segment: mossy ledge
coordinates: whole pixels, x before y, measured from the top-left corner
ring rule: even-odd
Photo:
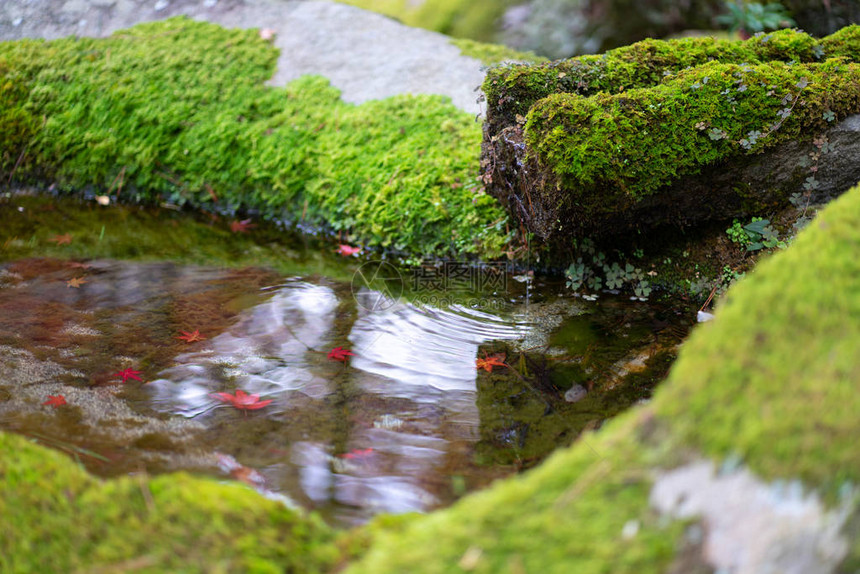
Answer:
[[[304,516],[277,501],[267,500],[240,483],[222,483],[178,473],[151,478],[142,475],[107,481],[95,479],[62,454],[34,444],[22,437],[0,432],[0,514],[3,530],[0,540],[0,570],[11,573],[22,572],[329,572],[340,557],[334,534],[317,516]]]
[[[230,30],[180,17],[133,27],[105,39],[69,38],[54,41],[26,40],[0,43],[0,175],[3,181],[57,183],[60,189],[107,191],[125,201],[174,203],[320,226],[343,235],[344,239],[414,256],[466,254],[489,256],[498,255],[506,240],[504,213],[477,181],[480,125],[441,96],[401,96],[355,105],[344,103],[325,78],[304,77],[281,89],[263,85],[273,74],[278,51],[254,30]]]
[[[704,37],[686,38],[670,40],[645,40],[598,55],[588,55],[536,64],[512,63],[489,70],[482,87],[488,103],[486,128],[489,134],[494,135],[517,122],[516,115],[525,116],[536,102],[552,94],[567,93],[589,96],[600,92],[617,93],[632,89],[654,86],[663,81],[665,75],[711,62],[754,64],[773,61],[808,63],[835,57],[846,57],[852,61],[860,61],[860,26],[850,26],[820,40],[799,31],[785,30],[755,36],[743,41]]]
[[[736,43],[705,38],[662,42],[650,40],[598,56],[527,67],[502,68],[484,82],[491,111],[485,129],[482,163],[485,183],[529,229],[546,240],[557,234],[562,242],[572,236],[605,236],[626,231],[619,224],[646,227],[636,210],[646,204],[653,210],[679,202],[668,186],[711,166],[725,166],[729,160],[754,156],[789,141],[810,140],[860,109],[860,66],[851,60],[860,41],[860,27],[854,26],[817,42],[801,32],[787,31]],[[698,197],[698,201],[712,203],[706,211],[728,219],[738,213],[719,209],[721,202],[730,207],[733,190],[717,189],[711,197]],[[743,198],[735,197],[734,204],[749,204],[749,195],[759,193],[760,204],[788,203],[785,188],[774,195],[771,190],[746,190]],[[696,215],[689,213],[684,224],[696,223]],[[666,217],[662,224],[678,224]]]
[[[846,536],[860,516],[855,499],[843,497],[860,479],[860,452],[856,447],[860,363],[856,350],[860,336],[860,272],[860,189],[859,185],[825,208],[789,249],[762,261],[754,272],[732,288],[713,321],[700,326],[685,344],[668,378],[649,405],[632,409],[596,433],[583,435],[571,448],[556,452],[543,466],[464,499],[451,508],[378,533],[370,550],[349,572],[453,572],[459,567],[472,572],[583,572],[596,573],[692,571],[678,565],[687,551],[683,521],[660,518],[648,502],[652,486],[662,473],[703,457],[727,468],[746,467],[764,481],[800,481],[806,491],[816,492],[849,514]],[[856,544],[846,560],[855,565],[860,546]],[[639,527],[631,536],[627,524]]]

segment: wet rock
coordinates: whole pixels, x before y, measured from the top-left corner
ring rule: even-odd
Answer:
[[[587,396],[587,390],[581,385],[575,383],[569,390],[565,392],[564,397],[565,400],[572,403],[577,402],[583,399]]]

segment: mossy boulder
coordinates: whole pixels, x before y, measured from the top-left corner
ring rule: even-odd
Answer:
[[[477,181],[480,128],[471,114],[461,111],[441,96],[398,96],[357,105],[346,104],[323,77],[303,77],[282,88],[264,85],[274,72],[278,51],[255,30],[231,30],[185,18],[142,24],[103,39],[77,38],[0,42],[0,181],[54,183],[62,191],[111,193],[126,201],[185,205],[231,214],[238,212],[337,232],[350,241],[411,255],[498,254],[506,241],[504,213]]]
[[[485,127],[482,166],[488,190],[506,203],[514,214],[542,238],[610,234],[645,228],[654,223],[695,223],[705,216],[730,217],[749,204],[751,195],[761,206],[786,201],[791,192],[803,191],[796,171],[790,170],[766,188],[733,190],[744,183],[732,169],[749,164],[759,154],[788,142],[807,141],[822,135],[837,122],[860,110],[860,73],[854,60],[860,40],[860,27],[850,27],[821,40],[790,30],[734,42],[705,38],[665,41],[646,41],[605,54],[533,66],[517,65],[498,68],[487,75],[488,118]],[[703,196],[695,190],[684,196],[683,188],[695,187],[695,179],[681,181],[685,176],[707,175],[699,180],[712,183],[711,170],[731,174],[725,186]],[[684,213],[668,217],[667,207],[683,205]]]
[[[473,572],[618,572],[766,571],[831,572],[841,560],[845,571],[856,569],[858,508],[855,486],[860,478],[860,452],[856,448],[860,323],[860,262],[855,255],[860,242],[860,185],[829,205],[788,249],[760,263],[756,271],[733,288],[711,322],[700,326],[681,350],[680,357],[652,402],[617,418],[597,433],[584,435],[570,448],[559,451],[539,468],[464,499],[451,508],[378,533],[369,553],[348,572],[448,572],[460,569]],[[717,485],[733,488],[731,501],[758,500],[749,506],[733,507],[720,498],[719,511],[688,510],[696,505],[680,501],[684,491],[701,492]],[[731,531],[748,532],[727,551],[716,538]],[[666,501],[675,497],[683,511],[669,512]]]
[[[0,540],[0,569],[4,572],[91,572],[95,571],[186,572],[327,572],[340,558],[333,532],[315,516],[306,516],[278,501],[268,500],[240,483],[225,484],[177,473],[151,478],[141,475],[106,481],[95,479],[62,454],[34,444],[22,437],[0,432],[0,521],[4,530]]]

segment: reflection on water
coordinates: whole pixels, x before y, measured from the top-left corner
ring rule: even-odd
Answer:
[[[331,289],[294,281],[275,291],[269,300],[245,312],[235,326],[213,338],[198,351],[176,356],[177,365],[160,373],[160,378],[147,385],[153,396],[153,402],[162,409],[189,417],[197,416],[215,407],[233,408],[211,397],[213,392],[240,389],[274,401],[266,413],[282,412],[289,406],[289,393],[298,392],[313,398],[321,398],[330,393],[329,381],[311,371],[306,356],[308,351],[320,347],[330,331],[338,301]]]
[[[320,510],[330,521],[354,525],[377,513],[430,509],[536,462],[599,422],[647,396],[671,361],[676,343],[687,332],[672,313],[607,297],[587,305],[556,285],[534,285],[532,306],[525,304],[521,283],[505,283],[504,265],[475,268],[456,262],[420,267],[409,278],[389,264],[334,256],[332,245],[303,238],[285,239],[284,230],[259,226],[253,234],[231,233],[226,220],[192,217],[169,210],[101,207],[49,198],[14,197],[15,209],[0,209],[0,395],[0,429],[14,431],[70,454],[100,476],[187,470],[241,480],[271,496]],[[266,408],[242,411],[213,398],[213,393],[234,393],[238,389],[261,396]],[[477,373],[475,360],[479,353],[506,354],[506,362]],[[356,354],[346,364],[327,357],[333,347],[349,348]],[[64,395],[67,404],[56,408],[43,404],[49,396]],[[206,339],[189,343],[176,336],[197,330]],[[137,371],[142,380],[119,381],[118,372]],[[167,259],[173,262],[142,262],[116,259]],[[411,294],[399,301],[404,285],[412,284]],[[439,271],[451,272],[438,290]]]
[[[451,503],[460,495],[537,462],[557,446],[568,443],[585,427],[616,412],[650,392],[646,384],[624,398],[620,373],[633,373],[668,345],[659,343],[669,324],[646,307],[604,301],[584,315],[584,305],[566,297],[528,308],[495,297],[494,312],[457,305],[442,309],[403,300],[376,306],[380,293],[327,279],[295,278],[287,280],[271,271],[101,260],[28,259],[0,265],[0,362],[0,428],[19,432],[77,456],[94,472],[108,476],[146,469],[150,472],[186,469],[242,480],[272,496],[284,496],[341,524],[357,524],[380,512],[422,511]],[[480,346],[509,341],[546,350],[532,357],[508,349],[508,363],[486,372],[475,369]],[[242,411],[213,397],[214,393],[234,393],[238,388],[272,402],[260,410]],[[564,390],[576,383],[587,396],[573,404],[564,400]],[[327,356],[335,346],[351,349],[354,355],[345,363]],[[141,373],[142,381],[119,382],[116,374],[128,368]],[[55,409],[42,404],[48,394],[65,396],[68,404]],[[206,338],[189,344],[177,338],[179,332],[198,330]],[[537,335],[532,322],[555,334],[549,339]],[[87,279],[75,288],[66,283],[74,276]],[[594,385],[603,385],[607,393],[591,392]]]
[[[348,296],[341,301],[332,288],[295,280],[270,291],[270,299],[244,312],[235,325],[194,351],[176,356],[176,365],[161,372],[158,379],[146,385],[157,408],[201,421],[215,408],[232,409],[212,398],[212,393],[240,389],[274,402],[253,416],[273,418],[283,425],[271,429],[272,441],[284,440],[288,447],[265,461],[267,479],[298,499],[328,510],[338,521],[363,521],[376,512],[423,511],[451,498],[450,484],[445,484],[444,472],[463,473],[470,464],[464,444],[478,442],[480,422],[476,405],[476,356],[481,342],[522,337],[527,328],[484,313],[461,309],[441,310],[402,303],[387,307],[352,305]],[[326,353],[330,348],[341,345],[345,338],[355,355],[348,366],[331,362]],[[332,425],[334,432],[309,441],[314,428],[301,428],[298,418],[313,426],[340,416],[346,418]],[[233,416],[232,436],[240,436],[244,417]],[[295,410],[319,413],[314,419],[302,419]],[[358,301],[377,296],[369,291],[355,294]],[[352,309],[337,313],[338,307],[344,304]],[[218,448],[229,452],[228,444]]]

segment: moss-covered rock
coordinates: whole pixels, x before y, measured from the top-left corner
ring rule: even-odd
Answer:
[[[487,131],[492,135],[515,123],[517,115],[525,115],[534,103],[554,93],[569,93],[588,96],[601,92],[617,93],[632,89],[656,86],[668,74],[714,61],[725,63],[751,64],[772,61],[815,62],[829,57],[844,56],[853,57],[857,49],[855,41],[859,27],[850,27],[819,41],[807,34],[793,30],[784,30],[739,41],[706,37],[695,37],[670,40],[646,40],[597,55],[590,55],[538,64],[511,64],[490,69],[482,86],[488,100]]]
[[[460,48],[462,54],[479,60],[486,65],[490,65],[499,64],[505,62],[524,62],[535,63],[547,61],[546,58],[538,56],[532,52],[519,51],[500,44],[486,43],[476,41],[468,39],[452,39],[451,43]]]
[[[180,572],[328,572],[339,557],[332,532],[316,516],[304,516],[277,501],[267,500],[243,484],[223,484],[182,474],[164,475],[151,479],[141,475],[103,482],[91,477],[65,456],[8,433],[0,433],[0,515],[4,533],[0,540],[0,569],[4,572],[45,572],[104,571]]]
[[[704,38],[670,41],[647,41],[605,54],[534,66],[513,66],[490,72],[484,85],[489,101],[482,166],[490,191],[506,202],[527,227],[545,239],[561,231],[561,237],[610,234],[619,228],[607,224],[606,216],[636,224],[636,210],[650,196],[666,195],[650,202],[651,210],[678,202],[676,196],[664,193],[671,183],[733,158],[751,156],[790,140],[811,139],[834,123],[860,110],[860,71],[851,60],[856,49],[857,27],[818,41],[801,32],[785,31],[735,42]],[[761,204],[774,201],[772,190],[745,191],[745,195],[760,193]],[[731,218],[731,209],[721,210],[719,198],[707,211]],[[697,214],[690,212],[684,223],[697,221]],[[696,197],[699,202],[709,202],[711,197]],[[718,194],[733,195],[720,188]]]
[[[410,26],[431,30],[455,37],[486,42],[494,41],[498,22],[507,7],[515,3],[514,0],[424,0],[417,2],[410,0],[340,0],[341,2],[390,16]]]
[[[186,204],[225,211],[241,209],[269,218],[320,225],[348,235],[351,240],[411,254],[498,253],[505,240],[504,217],[495,200],[484,193],[476,178],[480,130],[473,117],[439,96],[402,96],[355,105],[346,104],[324,78],[304,77],[281,89],[263,85],[273,72],[278,52],[253,30],[227,30],[211,24],[178,18],[143,24],[104,39],[70,38],[48,42],[32,40],[0,43],[0,100],[4,105],[0,123],[2,179],[56,180],[62,188],[79,190],[88,187],[115,192],[124,200]]]
[[[683,536],[685,522],[659,515],[649,503],[654,484],[669,470],[699,457],[725,462],[723,475],[741,477],[734,469],[741,463],[766,480],[789,481],[800,478],[803,488],[815,490],[834,502],[860,480],[860,463],[856,447],[858,371],[857,342],[860,337],[860,263],[855,256],[860,242],[860,185],[830,205],[788,249],[761,263],[754,273],[733,288],[713,321],[698,328],[682,349],[678,362],[650,405],[629,411],[596,434],[586,435],[570,448],[558,452],[543,466],[464,499],[450,509],[377,533],[372,549],[349,572],[451,572],[459,568],[474,572],[644,572],[691,571],[691,562],[712,571],[720,549],[714,547],[705,555],[689,546],[693,535]],[[764,571],[768,560],[785,560],[794,545],[799,559],[804,547],[789,535],[783,540],[786,556],[762,555],[751,571]],[[856,517],[845,525],[845,534],[856,536],[857,505],[850,496],[841,498],[842,515]],[[755,535],[741,541],[728,560],[746,561],[757,541]],[[787,520],[787,514],[770,518],[755,515],[761,528]],[[828,560],[839,560],[848,549],[842,542]],[[708,523],[695,537],[707,546]],[[856,565],[856,550],[848,559]],[[800,500],[787,496],[789,505]]]

